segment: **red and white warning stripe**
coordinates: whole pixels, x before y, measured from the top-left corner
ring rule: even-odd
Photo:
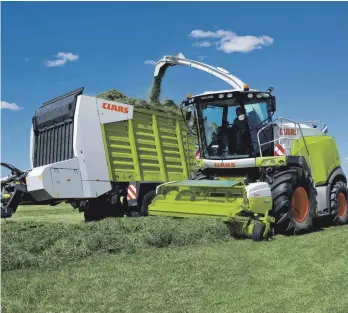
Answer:
[[[127,200],[135,200],[137,198],[136,195],[136,184],[131,184],[133,185],[129,185],[128,188]]]
[[[201,150],[197,149],[194,155],[194,156],[196,159],[200,158],[200,151]]]
[[[274,156],[283,156],[285,155],[285,151],[284,147],[280,144],[275,144],[274,149]]]

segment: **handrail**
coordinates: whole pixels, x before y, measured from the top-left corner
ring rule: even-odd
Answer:
[[[260,156],[262,157],[262,149],[261,147],[267,144],[273,143],[277,141],[279,142],[281,139],[290,140],[287,136],[277,137],[279,138],[274,138],[270,141],[261,144],[260,139],[260,133],[266,129],[266,128],[271,127],[277,123],[274,123],[278,120],[281,120],[280,128],[284,125],[283,121],[287,121],[294,124],[295,126],[296,132],[296,136],[295,141],[296,139],[298,143],[299,153],[301,157],[301,151],[299,147],[299,139],[302,138],[304,143],[305,147],[309,160],[310,171],[312,172],[312,167],[311,160],[307,144],[304,136],[302,130],[301,126],[298,122],[288,119],[289,118],[278,117],[270,123],[269,123],[260,129],[257,134],[257,138],[259,147]],[[298,134],[297,129],[299,130],[301,136],[299,138]]]

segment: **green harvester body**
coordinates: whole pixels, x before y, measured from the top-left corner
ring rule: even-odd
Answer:
[[[295,169],[302,170],[311,178],[317,195],[312,210],[313,214],[312,218],[333,214],[330,210],[330,197],[333,184],[338,181],[346,182],[346,178],[340,166],[341,162],[335,139],[327,135],[327,131],[322,131],[315,127],[311,127],[291,121],[283,125],[284,121],[280,118],[281,127],[277,124],[277,120],[269,120],[262,126],[265,130],[270,128],[273,134],[268,144],[272,145],[272,153],[264,156],[262,152],[253,157],[241,158],[222,158],[212,160],[201,155],[196,161],[201,172],[205,173],[205,177],[188,180],[169,182],[157,187],[156,195],[149,207],[149,214],[159,216],[169,216],[181,218],[217,218],[229,224],[232,233],[237,236],[250,237],[256,240],[269,237],[273,231],[276,220],[281,218],[274,213],[276,186],[266,183],[267,172],[277,173]],[[197,131],[200,135],[198,142],[204,142],[204,125],[196,112]],[[297,136],[275,136],[279,128],[295,131]],[[284,150],[282,155],[273,154],[273,150],[280,142]],[[284,200],[290,202],[288,216],[294,203],[290,194]],[[246,178],[252,171],[254,179],[250,183]],[[291,227],[301,227],[294,222]],[[201,144],[200,149],[206,148]]]

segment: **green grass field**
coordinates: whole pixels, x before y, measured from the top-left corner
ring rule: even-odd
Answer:
[[[236,240],[229,238],[224,227],[217,222],[150,218],[132,219],[113,219],[85,225],[82,221],[82,215],[67,207],[53,208],[42,208],[22,207],[12,220],[1,222],[2,242],[2,312],[36,312],[40,313],[83,312],[210,312],[278,312],[318,312],[339,313],[348,312],[347,288],[348,284],[348,255],[347,248],[348,226],[327,228],[307,235],[287,237],[278,236],[270,242],[255,243],[249,240]]]

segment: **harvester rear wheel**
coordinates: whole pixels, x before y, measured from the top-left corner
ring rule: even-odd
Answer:
[[[340,181],[337,181],[332,188],[330,196],[330,202],[331,210],[335,211],[333,222],[339,225],[341,225],[346,224],[348,220],[348,210],[347,199],[348,197],[346,185],[344,182]]]
[[[313,227],[313,220],[317,204],[316,199],[317,192],[314,186],[314,182],[309,172],[301,168],[291,167],[276,173],[272,178],[271,186],[273,201],[273,208],[271,214],[276,220],[275,230],[278,234],[292,230],[295,232],[299,232],[310,231]]]

